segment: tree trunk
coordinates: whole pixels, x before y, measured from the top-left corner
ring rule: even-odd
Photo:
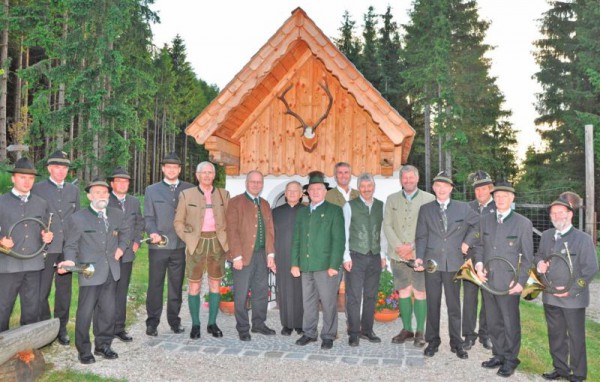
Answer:
[[[0,161],[5,161],[7,157],[7,84],[9,68],[8,59],[9,23],[5,23],[2,32],[0,44],[0,69],[1,73],[0,78]],[[8,20],[9,14],[9,0],[4,0],[4,14],[5,20]]]
[[[65,105],[65,94],[66,88],[65,83],[59,83],[58,102],[58,111],[62,110]],[[56,145],[58,149],[62,149],[64,145],[64,127],[61,126],[57,128],[56,135]],[[65,9],[63,16],[62,35],[63,41],[66,41],[68,33],[68,28],[67,24],[68,18],[68,13]],[[67,62],[66,57],[63,56],[61,59],[61,66],[66,68]]]
[[[17,75],[15,79],[15,87],[13,101],[14,99],[14,109],[13,120],[15,124],[19,124],[21,120],[21,108],[22,102],[21,95],[22,85],[22,81],[21,77]],[[21,35],[19,43],[18,51],[17,66],[17,70],[23,69],[23,42],[25,36]],[[16,143],[22,143],[21,141]]]
[[[425,188],[427,192],[430,192],[431,186],[431,108],[429,104],[426,104],[424,108],[424,128],[425,162]]]

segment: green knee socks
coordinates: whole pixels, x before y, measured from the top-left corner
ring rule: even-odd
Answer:
[[[221,297],[220,293],[211,293],[213,292],[209,293],[209,314],[208,325],[211,325],[216,324],[216,319],[219,307],[219,304]]]
[[[417,331],[419,332],[423,332],[425,327],[425,322],[427,314],[427,307],[426,300],[415,300],[414,303],[414,310],[417,323]]]
[[[413,309],[412,302],[410,297],[406,298],[399,298],[399,308],[403,324],[403,328],[408,331],[412,331],[412,315]]]
[[[198,295],[188,295],[188,302],[190,313],[192,320],[192,325],[197,326],[201,325],[200,324],[199,309],[200,311],[200,296]]]

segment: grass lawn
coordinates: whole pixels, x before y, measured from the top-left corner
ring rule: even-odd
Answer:
[[[136,320],[135,313],[141,304],[145,303],[148,275],[148,249],[146,245],[142,245],[141,249],[136,254],[129,291],[129,297],[127,319],[127,325]],[[52,370],[52,365],[47,365],[48,370],[39,381],[51,382],[78,381],[119,381],[117,380],[104,378],[88,373],[82,373],[71,371],[64,371]],[[70,315],[70,319],[67,327],[69,335],[71,339],[71,348],[73,353],[73,357],[76,358],[77,354],[74,343],[75,333],[75,316],[77,307],[78,295],[78,284],[77,277],[73,276],[73,285]],[[20,306],[17,298],[17,302],[11,316],[10,324],[10,328],[19,326]],[[50,296],[50,306],[52,311],[54,304],[54,289]],[[52,350],[48,347],[43,349],[44,352]]]

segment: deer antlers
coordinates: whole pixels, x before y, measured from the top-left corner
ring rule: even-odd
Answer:
[[[285,114],[291,115],[298,120],[302,124],[297,128],[303,128],[303,137],[307,139],[302,141],[309,151],[316,143],[316,139],[315,132],[317,128],[327,117],[331,109],[333,102],[333,98],[329,90],[327,82],[324,81],[324,83],[319,85],[325,92],[328,97],[328,104],[327,108],[325,112],[317,121],[313,126],[308,125],[299,114],[298,114],[291,109],[285,97],[287,93],[293,86],[293,84],[289,85],[278,98],[282,101],[286,108]],[[311,146],[307,148],[307,142]]]

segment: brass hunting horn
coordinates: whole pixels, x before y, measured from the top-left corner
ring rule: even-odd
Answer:
[[[437,269],[438,266],[436,261],[434,260],[430,259],[425,262],[424,267],[426,272],[430,273],[434,273]],[[415,259],[411,259],[407,260],[400,258],[398,261],[407,265],[413,269],[417,267],[415,263]]]
[[[77,265],[71,266],[61,266],[57,268],[62,269],[63,269],[69,272],[77,273],[81,273],[85,278],[89,278],[92,277],[95,271],[95,267],[94,267],[93,263],[82,263]]]
[[[471,259],[468,259],[460,268],[452,280],[457,281],[461,279],[469,281],[479,286],[484,290],[494,295],[507,295],[512,287],[518,283],[522,254],[519,254],[516,270],[510,261],[503,257],[498,256],[490,258],[489,260],[484,263],[484,269],[489,271],[490,263],[493,261],[499,261],[506,264],[506,265],[514,274],[513,280],[505,290],[499,290],[494,288],[481,280],[477,274],[476,270],[475,270]]]
[[[45,252],[47,248],[47,244],[42,242],[42,246],[36,251],[32,253],[28,254],[21,254],[5,247],[0,244],[0,252],[8,256],[24,260],[31,259],[41,254],[45,256]],[[38,224],[42,227],[44,231],[48,232],[52,221],[52,217],[53,213],[50,213],[49,216],[48,225],[44,224],[40,219],[29,217],[21,219],[14,223],[10,228],[6,236],[8,238],[12,237],[12,233],[16,226],[24,222],[30,221],[34,222]]]
[[[567,242],[564,242],[564,244],[566,255],[566,259],[562,256],[558,254],[553,254],[544,259],[551,265],[555,258],[565,263],[569,271],[569,278],[565,286],[561,288],[552,286],[553,282],[547,278],[550,272],[550,268],[547,272],[542,274],[537,271],[537,266],[533,265],[529,271],[529,278],[521,294],[524,299],[529,301],[534,299],[543,291],[552,294],[558,294],[568,292],[571,288],[574,280],[573,275],[573,267],[570,253]]]
[[[165,235],[161,235],[161,240],[157,243],[152,243],[149,241],[153,240],[149,237],[146,238],[140,241],[143,243],[153,244],[159,247],[165,247],[168,245],[169,241],[168,237]]]

